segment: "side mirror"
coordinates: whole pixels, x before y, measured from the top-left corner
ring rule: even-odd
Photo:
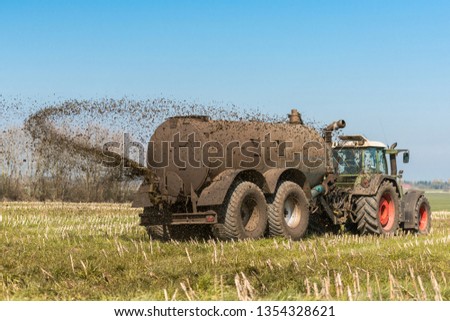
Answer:
[[[404,152],[403,157],[403,163],[407,164],[407,162],[408,164],[410,160],[410,156],[409,151],[405,151],[407,152]]]

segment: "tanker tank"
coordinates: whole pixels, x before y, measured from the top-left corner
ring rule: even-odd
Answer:
[[[169,118],[156,129],[148,145],[147,163],[154,175],[143,183],[133,204],[136,207],[144,207],[144,212],[141,216],[141,224],[147,227],[150,234],[167,237],[193,226],[210,227],[220,238],[246,239],[263,237],[269,224],[270,234],[287,236],[298,239],[303,236],[307,226],[309,213],[308,202],[317,191],[316,186],[321,185],[327,175],[332,173],[329,137],[333,130],[345,127],[345,121],[335,122],[327,127],[324,134],[304,124],[299,113],[294,109],[289,116],[290,120],[281,124],[258,121],[236,121],[212,120],[206,116],[182,116]],[[289,218],[284,214],[290,210]]]

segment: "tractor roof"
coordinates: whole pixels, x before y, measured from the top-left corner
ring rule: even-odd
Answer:
[[[340,141],[336,142],[335,141],[334,147],[339,147],[360,148],[373,147],[378,148],[382,148],[387,149],[387,146],[381,142],[373,141],[368,140],[367,138],[361,135],[352,135],[348,136],[339,136]]]

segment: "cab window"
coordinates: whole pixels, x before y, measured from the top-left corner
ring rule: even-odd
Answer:
[[[383,150],[382,149],[378,149],[377,152],[377,156],[379,168],[379,173],[386,174],[388,173],[387,164],[385,154]]]
[[[342,149],[334,151],[334,157],[336,162],[337,172],[340,174],[358,174],[361,172],[362,164],[362,151],[359,149]]]
[[[338,150],[334,150],[335,166],[338,174],[346,174],[353,175],[363,173],[376,174],[380,173],[385,175],[387,172],[387,165],[384,150],[380,148],[372,148],[358,149],[345,148]]]
[[[369,148],[364,150],[364,172],[367,173],[376,173],[377,171],[377,154],[376,149],[372,148]]]
[[[364,152],[364,172],[372,174],[376,173],[377,174],[387,174],[387,165],[384,150],[380,148],[367,148]]]

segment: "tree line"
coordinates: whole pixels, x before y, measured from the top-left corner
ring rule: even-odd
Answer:
[[[409,184],[417,188],[422,189],[433,190],[450,191],[450,179],[446,181],[437,179],[435,180],[426,181],[424,180],[419,181],[405,182],[405,183]]]
[[[0,137],[0,200],[23,201],[56,201],[79,202],[128,202],[132,200],[134,192],[139,184],[139,179],[126,176],[120,166],[112,167],[107,167],[85,155],[78,154],[66,146],[53,142],[33,140],[28,132],[22,127],[13,127],[2,131]],[[83,135],[80,139],[95,145],[108,138],[108,132],[97,127],[89,129],[90,135]]]

